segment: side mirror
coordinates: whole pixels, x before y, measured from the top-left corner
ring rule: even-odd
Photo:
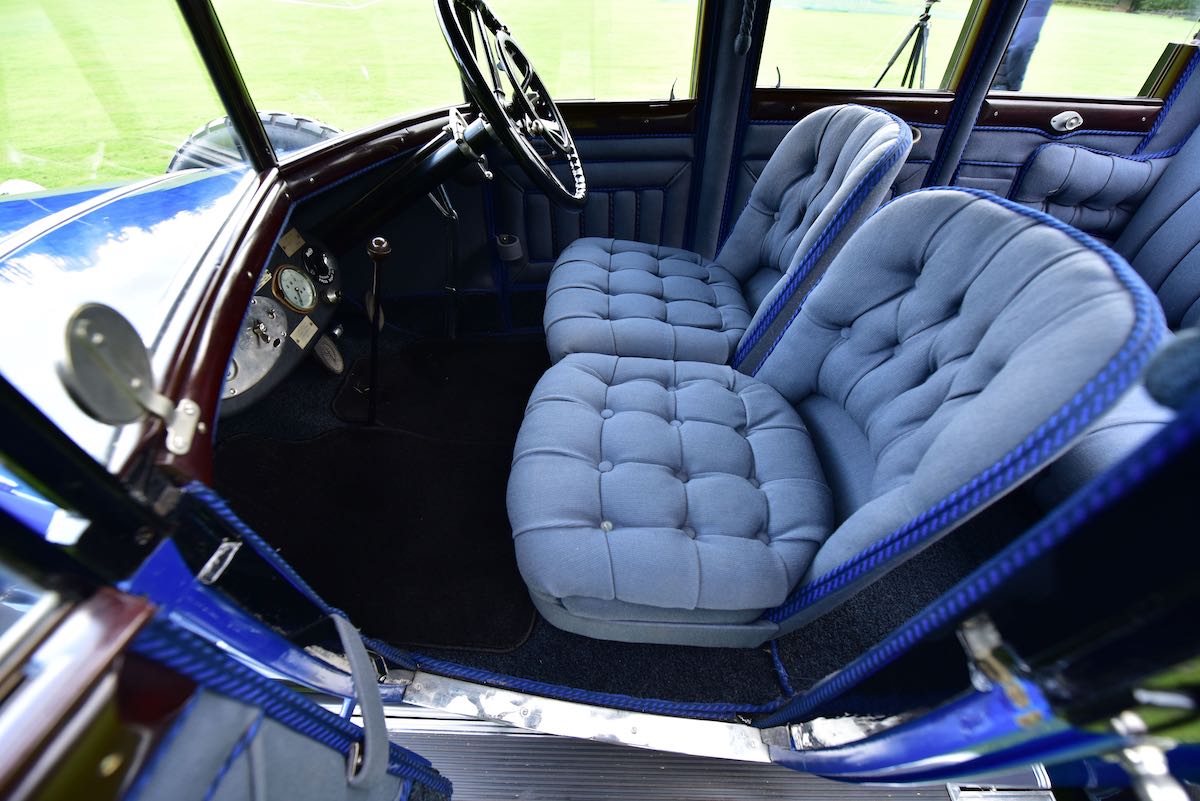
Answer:
[[[199,406],[192,401],[184,400],[177,406],[155,390],[149,352],[135,329],[119,312],[102,304],[85,304],[72,314],[66,326],[64,359],[58,366],[58,374],[69,395],[87,415],[105,424],[123,425],[141,420],[149,413],[167,422],[167,447],[175,454],[188,453],[199,419]]]

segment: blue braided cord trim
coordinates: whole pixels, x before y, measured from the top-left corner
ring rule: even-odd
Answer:
[[[1135,379],[1166,331],[1161,308],[1145,282],[1112,250],[1077,229],[1043,213],[980,190],[961,187],[943,187],[918,191],[956,191],[997,204],[1056,229],[1102,257],[1132,296],[1135,318],[1130,334],[1119,352],[1067,402],[1023,441],[1003,457],[929,509],[821,577],[796,589],[783,604],[765,613],[762,619],[778,623],[875,569],[894,560],[948,527],[1005,489],[1017,483],[1080,432],[1093,419],[1103,413]]]
[[[870,650],[833,675],[821,681],[776,716],[781,720],[763,720],[759,725],[768,726],[797,719],[814,711],[881,670],[927,638],[971,614],[1013,575],[1055,548],[1074,534],[1080,526],[1100,514],[1131,487],[1146,481],[1147,476],[1200,437],[1200,403],[1195,403],[1124,461],[1083,487],[1046,517]]]
[[[363,733],[360,727],[318,706],[278,682],[267,678],[223,653],[205,640],[161,618],[155,618],[139,633],[132,645],[134,651],[191,679],[200,686],[218,694],[261,709],[266,716],[308,738],[348,756],[353,743],[361,743]],[[450,782],[428,766],[427,761],[391,742],[387,773],[394,776],[411,779],[449,797],[452,789]]]
[[[957,100],[971,96],[983,72],[983,57],[974,60],[971,66],[975,67],[970,73],[967,86],[955,88],[955,99],[952,103],[944,134],[939,139],[932,164],[922,185],[927,186],[929,181],[936,179],[946,159],[947,150],[957,131],[963,123],[964,105]],[[998,12],[991,20],[981,50],[977,43],[971,52],[985,54],[989,52],[999,29],[1002,14]]]
[[[200,697],[200,693],[193,693],[179,713],[169,729],[158,743],[146,763],[140,769],[137,777],[124,797],[128,801],[136,801],[144,790],[146,785],[155,774],[159,764],[168,752],[171,745],[181,732],[188,718],[198,704]]]
[[[471,667],[415,653],[411,655],[420,669],[446,676],[525,693],[630,711],[706,719],[726,719],[735,714],[755,715],[769,713],[781,707],[789,699],[779,698],[763,704],[754,705],[718,702],[684,702],[644,698],[572,688],[493,672],[485,669]]]
[[[1051,134],[1039,128],[1023,126],[1010,126],[978,124],[974,130],[978,132],[1023,132],[1036,134],[1048,140],[1059,141],[1079,136],[1089,135],[1108,136],[1140,137],[1144,135],[1137,132],[1116,130],[1094,129],[1079,129],[1061,134]]]
[[[878,186],[883,177],[911,147],[911,136],[907,124],[889,112],[872,108],[891,118],[899,127],[899,135],[888,149],[854,188],[849,196],[826,226],[756,325],[744,338],[731,363],[735,369],[743,362],[763,337],[796,290],[845,227],[851,216],[861,208],[868,194]],[[777,339],[768,353],[773,352]],[[767,361],[765,356],[759,364]]]
[[[1065,145],[1065,146],[1097,154],[1130,161],[1143,163],[1154,160],[1169,158],[1177,154],[1188,141],[1190,135],[1173,146],[1165,150],[1147,154],[1128,155],[1082,145]],[[1043,143],[1034,149],[1016,174],[1010,187],[1007,197],[1011,200],[1020,186],[1026,174],[1032,167],[1038,155],[1044,149],[1060,143]]]
[[[226,500],[214,490],[199,481],[192,481],[183,488],[184,493],[199,502],[216,515],[234,531],[250,547],[325,615],[338,616],[349,619],[345,612],[325,601],[279,553],[233,511]],[[363,636],[363,642],[372,650],[397,665],[410,670],[415,667],[411,659],[403,652],[379,640]]]
[[[1146,133],[1144,138],[1134,150],[1134,154],[1141,153],[1150,143],[1157,134],[1161,126],[1165,121],[1169,112],[1200,63],[1200,49],[1191,58],[1166,99],[1150,130]]]
[[[796,693],[790,681],[790,677],[785,665],[783,663],[778,650],[778,640],[774,639],[770,641],[770,653],[776,675],[785,696],[789,698],[795,697]]]
[[[215,776],[203,798],[203,801],[211,801],[221,783],[238,758],[246,749],[257,734],[260,727],[265,718],[265,713],[261,712],[247,729],[240,739],[236,742]]]

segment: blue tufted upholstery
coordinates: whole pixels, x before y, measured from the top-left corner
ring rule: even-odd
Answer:
[[[1013,200],[1044,212],[1098,238],[1111,241],[1119,235],[1166,168],[1169,158],[1133,158],[1060,143],[1038,146],[1024,166],[1009,195]]]
[[[805,263],[813,270],[821,270],[844,240],[881,202],[912,145],[909,127],[888,113],[858,106],[834,106],[810,114],[790,131],[764,169],[743,211],[715,262],[685,251],[617,240],[581,239],[566,247],[552,271],[548,286],[544,325],[552,362],[572,352],[729,362],[747,329],[763,324],[763,311],[805,256],[816,250],[822,257]]]
[[[1062,451],[1130,385],[1164,330],[1156,303],[1117,256],[1050,219],[979,192],[945,189],[910,193],[881,210],[845,245],[753,377],[716,365],[600,355],[571,355],[550,368],[535,390],[516,447],[508,497],[519,565],[539,609],[554,624],[592,637],[706,645],[755,645],[814,616],[948,530],[952,524]]]
[[[728,360],[751,318],[737,280],[719,265],[686,250],[613,239],[584,238],[575,241],[564,251],[550,277],[545,322],[548,340],[553,332],[552,353],[592,352],[657,354],[664,357],[722,363]]]
[[[1154,291],[1164,308],[1168,325],[1174,330],[1200,324],[1200,135],[1193,135],[1171,159],[1170,164],[1114,244],[1114,249],[1123,255]]]

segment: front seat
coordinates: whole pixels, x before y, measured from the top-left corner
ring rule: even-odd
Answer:
[[[848,235],[880,205],[913,144],[909,126],[887,112],[853,105],[827,107],[806,117],[788,133],[766,165],[730,235],[714,261],[686,250],[623,240],[582,237],[563,250],[549,277],[544,326],[552,363],[571,353],[598,353],[728,363],[757,329],[767,327],[784,299],[817,277]]]
[[[1165,332],[1161,310],[1147,286],[1108,248],[1041,213],[976,190],[951,188],[911,192],[881,209],[850,239],[752,376],[723,365],[599,354],[570,354],[548,370],[534,390],[515,448],[507,502],[520,570],[543,617],[560,628],[595,638],[694,645],[750,647],[799,627],[937,539],[1063,451],[1127,390]]]

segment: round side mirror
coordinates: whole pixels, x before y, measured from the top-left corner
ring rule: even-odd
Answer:
[[[141,419],[153,402],[155,395],[149,353],[135,329],[122,315],[110,307],[99,304],[86,304],[74,312],[66,325],[65,358],[58,366],[59,376],[71,397],[86,414],[103,423],[114,425],[123,425]]]

